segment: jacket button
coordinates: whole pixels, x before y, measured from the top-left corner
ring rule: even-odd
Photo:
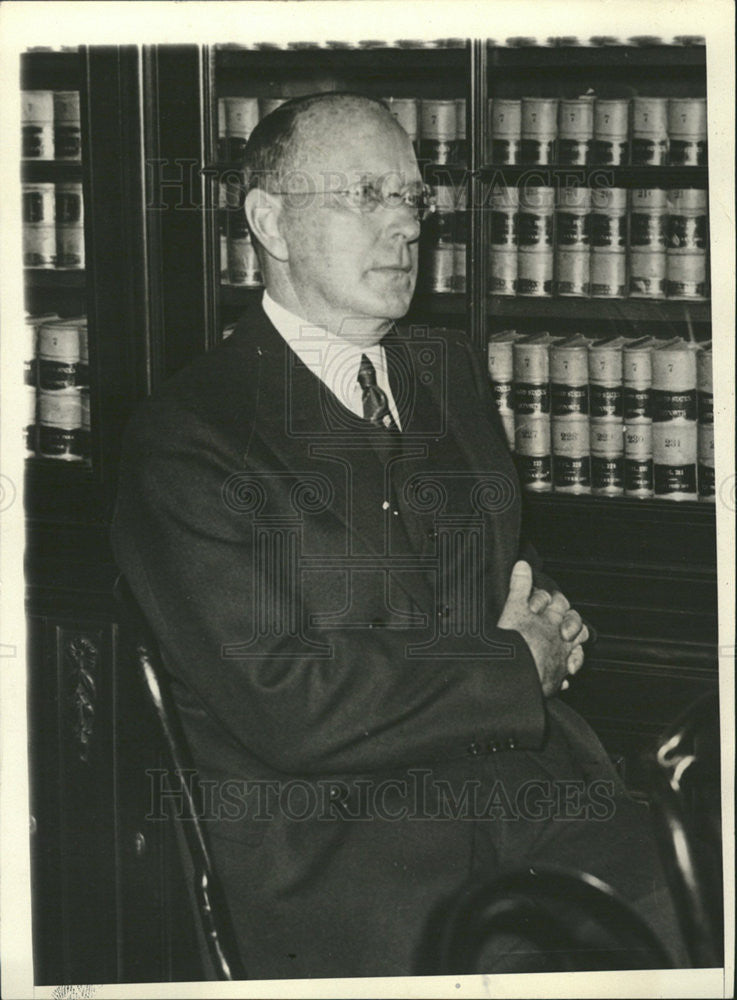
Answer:
[[[471,756],[478,756],[481,752],[481,748],[479,744],[475,742],[472,742],[467,749],[467,753]]]
[[[511,737],[506,740],[506,745],[508,749],[512,750],[516,749],[517,745],[516,739],[515,737]]]
[[[495,753],[499,751],[500,747],[498,741],[492,739],[488,745],[488,751],[491,753]]]

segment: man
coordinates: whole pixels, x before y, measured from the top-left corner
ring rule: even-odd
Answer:
[[[409,139],[381,103],[354,95],[329,94],[288,102],[261,122],[248,142],[246,212],[267,287],[261,305],[245,315],[227,342],[180,373],[140,409],[128,431],[114,531],[116,557],[161,644],[198,773],[216,792],[208,830],[247,969],[251,978],[405,975],[421,971],[428,924],[463,883],[546,860],[588,869],[651,911],[660,883],[652,843],[635,806],[624,796],[596,736],[554,696],[581,665],[588,631],[562,594],[520,558],[519,488],[483,373],[463,333],[401,335],[393,326],[409,308],[417,273],[417,247],[426,196]],[[584,782],[607,801],[582,796],[576,815],[561,810],[559,788],[581,789]]]

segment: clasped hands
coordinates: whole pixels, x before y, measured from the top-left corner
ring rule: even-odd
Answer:
[[[533,656],[545,697],[549,697],[568,687],[568,677],[573,675],[583,666],[584,656],[582,645],[589,638],[589,633],[578,612],[571,608],[569,602],[561,592],[550,593],[534,586],[531,565],[522,559],[513,566],[508,596],[498,622],[500,628],[515,629],[523,636]]]

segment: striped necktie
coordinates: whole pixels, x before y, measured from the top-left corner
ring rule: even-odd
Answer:
[[[394,432],[399,431],[389,409],[386,395],[377,384],[375,367],[365,354],[362,355],[357,379],[362,389],[362,399],[364,418],[376,427],[381,427]]]

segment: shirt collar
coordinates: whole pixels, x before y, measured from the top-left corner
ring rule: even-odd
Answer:
[[[360,395],[357,377],[362,355],[366,355],[377,370],[379,385],[384,381],[382,374],[386,372],[386,361],[383,347],[380,342],[370,347],[359,347],[318,325],[311,324],[274,301],[265,289],[262,301],[264,312],[288,345],[311,372],[317,376],[336,396],[346,406],[356,413]]]

